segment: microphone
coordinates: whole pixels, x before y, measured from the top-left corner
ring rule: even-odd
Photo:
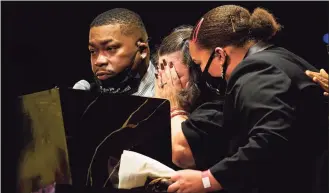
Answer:
[[[73,87],[73,89],[82,90],[89,90],[91,89],[91,85],[85,80],[81,80],[77,82]]]

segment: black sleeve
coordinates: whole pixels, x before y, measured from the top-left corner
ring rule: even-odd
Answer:
[[[242,188],[248,185],[249,182],[256,182],[265,177],[264,175],[267,169],[266,165],[270,162],[283,155],[284,150],[288,148],[288,136],[295,116],[294,107],[291,94],[291,82],[284,72],[266,63],[261,63],[250,65],[250,68],[243,68],[240,76],[234,84],[234,92],[233,96],[234,100],[235,111],[238,115],[237,121],[242,121],[242,129],[245,129],[245,141],[231,157],[227,157],[209,169],[224,189],[231,189]]]
[[[203,104],[193,111],[187,120],[182,123],[182,129],[183,133],[187,140],[192,152],[194,159],[196,163],[196,167],[200,170],[207,169],[211,166],[219,161],[223,156],[223,150],[227,147],[225,147],[220,144],[228,144],[220,140],[220,136],[223,136],[222,132],[223,132],[222,126],[223,122],[223,100],[215,102]]]

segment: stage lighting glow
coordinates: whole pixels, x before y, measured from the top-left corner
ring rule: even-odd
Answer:
[[[323,36],[323,40],[327,45],[328,43],[328,33]]]

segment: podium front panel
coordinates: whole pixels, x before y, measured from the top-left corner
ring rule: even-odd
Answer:
[[[120,164],[120,157],[124,150],[134,151],[152,158],[174,169],[171,158],[170,113],[170,105],[168,101],[160,99],[139,97],[137,96],[109,95],[77,90],[65,89],[52,89],[19,97],[15,102],[17,107],[15,117],[18,134],[17,136],[21,142],[17,170],[17,181],[19,193],[29,193],[55,185],[59,188],[57,192],[63,187],[69,187],[80,192],[98,189],[104,191],[108,190],[120,192],[140,192],[141,189],[131,190],[117,190],[118,178],[118,172]]]
[[[120,164],[119,160],[124,149],[137,152],[152,158],[168,166],[173,168],[171,156],[170,106],[169,101],[160,99],[133,96],[100,94],[83,91],[71,90],[60,90],[64,122],[67,138],[71,171],[72,175],[72,184],[76,187],[89,187],[100,188],[104,187],[115,188],[118,183],[118,172]]]

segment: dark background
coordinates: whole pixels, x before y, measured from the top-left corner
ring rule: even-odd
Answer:
[[[318,68],[324,68],[328,71],[328,54],[322,38],[324,34],[328,32],[328,2],[202,2],[1,2],[2,44],[1,63],[2,91],[1,95],[2,99],[2,135],[4,140],[2,150],[3,158],[2,163],[6,181],[3,187],[15,187],[15,165],[12,161],[17,155],[12,149],[18,144],[16,126],[20,121],[14,120],[15,114],[13,99],[19,95],[35,92],[52,88],[56,86],[63,87],[72,87],[76,81],[83,79],[91,80],[91,72],[89,59],[88,44],[89,24],[99,14],[107,10],[118,7],[128,8],[140,14],[151,38],[151,48],[160,43],[161,39],[175,27],[184,24],[194,25],[201,16],[211,9],[224,4],[232,3],[247,7],[250,11],[259,6],[270,10],[284,27],[283,31],[279,33],[275,39],[276,43],[298,54]]]
[[[3,89],[9,90],[1,94],[22,95],[56,87],[72,87],[76,81],[83,79],[91,80],[91,71],[87,46],[88,42],[89,24],[99,14],[107,10],[118,7],[123,7],[137,12],[142,18],[151,39],[151,48],[160,43],[161,39],[174,28],[182,24],[194,24],[200,17],[212,8],[225,4],[236,4],[244,6],[251,11],[258,6],[268,9],[275,15],[284,28],[275,39],[278,44],[300,55],[316,67],[328,69],[328,54],[322,38],[324,34],[328,32],[328,2],[2,2],[2,77]]]

